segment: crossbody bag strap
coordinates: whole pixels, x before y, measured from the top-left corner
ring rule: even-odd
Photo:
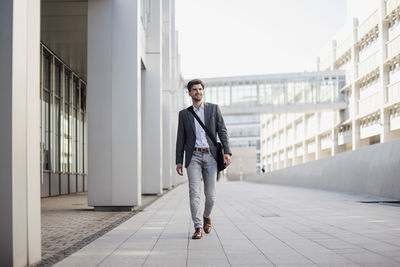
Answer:
[[[190,106],[188,109],[193,115],[199,123],[211,140],[216,147],[217,147],[217,142],[214,136],[211,135],[211,134],[204,124],[195,112],[194,113],[193,106]]]

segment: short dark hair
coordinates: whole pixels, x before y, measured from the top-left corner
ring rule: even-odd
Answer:
[[[192,87],[197,84],[200,84],[203,88],[204,89],[205,87],[203,82],[199,79],[193,79],[189,81],[186,87],[187,87],[188,91],[190,92]]]

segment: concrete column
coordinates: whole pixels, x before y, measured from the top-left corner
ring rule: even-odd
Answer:
[[[177,174],[175,170],[176,169],[175,158],[175,152],[177,133],[178,121],[178,117],[177,94],[177,90],[174,90],[174,91],[171,98],[171,119],[172,117],[171,124],[172,129],[171,132],[171,143],[172,151],[170,159],[171,159],[171,164],[172,182],[173,185],[177,185],[181,182],[179,180],[184,177],[182,177]],[[177,84],[174,85],[177,86]]]
[[[321,151],[321,147],[320,140],[321,140],[318,134],[320,132],[321,128],[321,112],[317,112],[315,113],[316,129],[316,134],[314,142],[315,142],[315,158],[316,160],[320,159]]]
[[[320,139],[319,135],[316,135],[315,138],[314,143],[315,141],[315,160],[316,160],[320,159],[321,149]]]
[[[308,155],[308,151],[306,141],[306,126],[307,128],[306,121],[306,117],[305,112],[302,116],[303,128],[303,139],[302,143],[303,151],[303,156],[302,161],[303,163],[307,162]],[[304,94],[304,89],[303,92]]]
[[[171,131],[175,131],[177,129],[172,129],[171,124],[171,92],[170,94],[171,86],[170,79],[171,81],[171,74],[171,40],[170,36],[171,32],[171,0],[163,0],[162,3],[162,109],[163,119],[162,123],[163,147],[162,167],[163,181],[163,188],[168,189],[172,187],[172,172],[176,168],[171,169],[171,157],[173,157],[175,153],[175,146],[172,146],[171,135]]]
[[[381,125],[380,142],[382,143],[390,140],[390,120],[388,112],[384,107],[387,102],[388,98],[388,90],[389,72],[388,67],[384,65],[387,56],[386,43],[388,39],[388,22],[384,21],[386,10],[386,1],[380,1],[379,16],[379,25],[378,23],[379,31],[378,42],[379,42],[381,54],[379,70],[380,72],[381,99],[380,118]]]
[[[291,121],[293,131],[291,132],[293,133],[291,137],[289,138],[292,138],[293,142],[292,147],[292,166],[296,165],[297,163],[296,157],[297,159],[296,152],[296,145],[295,147],[296,141],[296,133],[295,122],[293,119],[292,122]]]
[[[175,170],[175,147],[176,141],[177,125],[176,123],[178,116],[176,113],[176,95],[177,85],[176,81],[177,71],[176,59],[177,55],[177,37],[175,27],[175,0],[170,0],[170,35],[169,37],[171,41],[170,51],[171,69],[170,87],[171,95],[170,111],[171,119],[171,126],[170,124],[171,130],[170,141],[172,150],[170,154],[171,183],[173,187],[178,183],[177,178],[178,175]]]
[[[353,118],[352,123],[352,150],[358,149],[360,146],[360,121],[358,120],[354,120]]]
[[[0,47],[0,78],[2,85],[0,92],[0,145],[1,149],[0,158],[0,199],[2,215],[0,221],[0,266],[24,266],[33,264],[41,259],[40,182],[40,31],[40,0],[5,0],[0,2],[0,34],[1,38]]]
[[[336,59],[337,42],[336,40],[332,40],[332,51],[331,64],[330,69],[333,70],[335,69],[335,67],[334,63]],[[332,97],[332,102],[334,101]]]
[[[337,154],[339,149],[338,143],[338,139],[337,134],[336,127],[339,114],[339,111],[332,111],[332,115],[333,117],[332,121],[331,136],[332,143],[331,150],[331,156],[333,156]]]
[[[162,161],[163,167],[163,189],[170,189],[172,186],[172,177],[174,169],[171,169],[171,158],[175,151],[175,146],[171,146],[171,131],[174,130],[171,126],[171,112],[170,114],[171,97],[170,92],[166,90],[163,90],[162,95],[163,101],[162,99],[163,124],[163,163]]]
[[[161,51],[162,47],[161,16],[161,0],[150,0],[150,19],[147,26],[146,57],[146,67],[144,81],[142,88],[142,127],[142,194],[162,194],[162,147],[162,95],[161,86],[162,88],[161,63],[162,58]]]
[[[141,30],[139,1],[89,0],[88,5],[88,142],[88,195],[89,205],[97,207],[116,207],[129,209],[133,206],[141,205],[141,87],[140,30]]]
[[[332,116],[331,131],[330,129],[331,135],[331,156],[335,155],[337,150],[338,150],[338,144],[337,137],[335,131],[336,124],[337,120],[338,113],[337,111],[333,111],[331,112]],[[332,94],[331,96],[332,102],[334,102],[340,88],[339,87],[339,83],[338,83],[335,89],[332,90]],[[336,56],[336,49],[337,45],[335,40],[334,46],[335,54],[335,58]],[[318,118],[318,123],[320,126],[320,118]],[[332,63],[333,68],[334,67],[334,63]],[[339,79],[339,77],[337,77],[337,82]]]
[[[359,148],[360,146],[359,123],[356,119],[358,112],[359,87],[356,82],[358,75],[358,48],[354,45],[357,41],[358,38],[357,35],[358,20],[354,18],[353,22],[352,45],[351,51],[352,57],[351,61],[353,72],[352,79],[351,83],[352,83],[351,89],[352,93],[349,101],[353,107],[350,114],[352,126],[352,149],[354,150]]]
[[[287,116],[285,113],[284,117],[285,119],[284,126],[285,124],[284,129],[284,138],[283,142],[284,146],[284,166],[283,166],[284,168],[288,167],[288,161],[287,144],[288,143],[287,140],[288,140],[287,135]]]

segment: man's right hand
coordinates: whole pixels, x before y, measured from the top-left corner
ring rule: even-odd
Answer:
[[[178,175],[183,176],[183,168],[182,164],[177,164],[176,169],[176,170],[178,174]]]

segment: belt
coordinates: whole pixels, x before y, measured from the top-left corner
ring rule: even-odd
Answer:
[[[209,148],[194,148],[194,151],[203,152],[209,152],[210,151]]]

